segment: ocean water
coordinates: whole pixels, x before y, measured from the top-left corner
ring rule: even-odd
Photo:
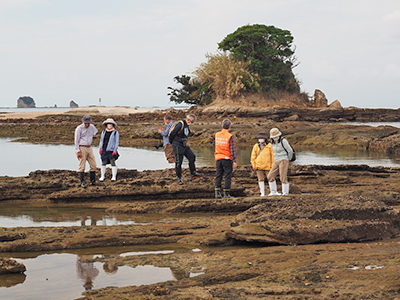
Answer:
[[[67,170],[78,170],[78,163],[73,145],[56,145],[36,144],[16,142],[9,138],[0,138],[0,149],[4,150],[5,155],[0,156],[0,176],[27,176],[31,171],[56,169]],[[363,164],[371,166],[400,167],[400,157],[390,156],[385,153],[373,153],[362,151],[340,150],[325,149],[327,150],[308,150],[296,151],[297,159],[293,164],[298,165],[307,165],[311,164],[324,165],[336,165],[345,164],[354,165]],[[139,171],[148,170],[157,170],[171,168],[165,158],[163,150],[150,147],[145,148],[119,147],[120,158],[117,161],[117,167],[127,169],[135,169]],[[214,166],[215,164],[213,147],[201,147],[191,146],[192,149],[196,155],[196,164],[198,167],[207,166]],[[250,157],[252,146],[237,146],[238,165],[246,165],[250,163]],[[93,146],[93,150],[95,155],[98,168],[101,164],[98,147]],[[188,168],[187,160],[184,159],[183,167]]]

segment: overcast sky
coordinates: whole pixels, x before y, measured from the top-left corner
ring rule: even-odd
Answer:
[[[309,0],[81,0],[0,0],[0,107],[15,107],[19,96],[31,96],[35,101],[37,107],[52,106],[66,107],[72,99],[81,106],[98,105],[100,97],[104,106],[170,107],[167,86],[177,87],[172,79],[178,75],[188,75],[204,61],[207,53],[215,54],[219,43],[229,34],[244,25],[259,24],[271,25],[292,32],[299,66],[293,70],[302,83],[301,88],[312,97],[315,89],[323,90],[329,101],[339,100],[343,106],[400,108],[400,0],[341,0],[331,1]]]

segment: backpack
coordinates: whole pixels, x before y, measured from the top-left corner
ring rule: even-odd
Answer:
[[[174,125],[173,123],[169,131],[168,136],[170,136],[172,131],[174,130],[175,126],[179,123],[183,124],[181,126],[181,128],[177,134],[181,132],[183,130],[184,126],[184,125],[183,121],[178,121],[180,122],[174,122]]]
[[[292,158],[291,157],[290,161],[293,162],[296,160],[296,154],[294,148],[289,144],[292,149],[293,153]],[[287,152],[288,155],[288,152],[283,145],[283,142],[282,145],[283,149]]]

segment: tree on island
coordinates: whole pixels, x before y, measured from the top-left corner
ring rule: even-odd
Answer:
[[[177,76],[173,79],[183,86],[179,88],[167,87],[171,90],[169,94],[171,102],[203,105],[212,102],[216,97],[229,98],[240,95],[246,92],[255,93],[266,92],[274,95],[277,91],[300,94],[300,86],[292,71],[296,65],[296,59],[294,55],[293,38],[290,31],[270,26],[256,24],[243,26],[223,39],[218,45],[220,52],[215,55],[206,54],[208,61],[200,65],[193,73],[193,79],[189,76]]]

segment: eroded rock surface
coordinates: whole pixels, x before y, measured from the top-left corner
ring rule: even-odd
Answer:
[[[368,197],[358,196],[329,197],[317,195],[310,195],[300,197],[284,199],[276,197],[272,197],[265,203],[257,205],[236,216],[233,226],[227,235],[231,238],[248,242],[258,242],[274,244],[306,244],[321,243],[367,241],[392,238],[400,234],[400,215],[398,210],[388,206],[382,202]]]
[[[26,267],[22,264],[12,259],[4,258],[0,258],[0,275],[6,274],[17,273],[22,273],[26,271]]]

